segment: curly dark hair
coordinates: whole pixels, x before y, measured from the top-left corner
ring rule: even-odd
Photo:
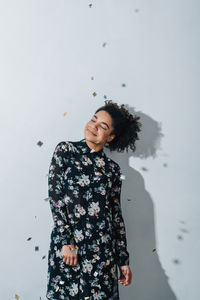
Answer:
[[[110,151],[118,150],[116,151],[121,152],[123,152],[125,148],[128,153],[128,147],[135,152],[136,148],[135,144],[136,140],[139,140],[138,134],[141,130],[141,128],[139,128],[143,125],[138,121],[140,117],[136,115],[134,116],[128,112],[127,108],[126,110],[124,103],[120,106],[116,103],[111,100],[105,100],[105,105],[100,107],[94,112],[96,113],[101,110],[103,110],[107,111],[110,115],[112,119],[112,125],[114,129],[111,134],[115,134],[116,135],[114,139],[110,142],[105,143],[105,147],[110,149]]]

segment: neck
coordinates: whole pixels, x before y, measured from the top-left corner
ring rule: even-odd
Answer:
[[[93,142],[89,141],[86,139],[85,140],[88,146],[92,151],[93,148],[95,152],[99,151],[104,147],[102,145],[98,145]]]

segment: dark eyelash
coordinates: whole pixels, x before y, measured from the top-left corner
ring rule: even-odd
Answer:
[[[106,130],[108,128],[104,128],[101,126],[102,129]],[[91,119],[92,122],[96,122],[95,121]]]

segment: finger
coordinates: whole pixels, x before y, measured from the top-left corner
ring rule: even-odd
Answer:
[[[74,258],[74,265],[77,265],[78,261],[78,258],[77,254]]]

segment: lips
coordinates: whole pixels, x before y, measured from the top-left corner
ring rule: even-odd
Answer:
[[[95,134],[91,131],[91,130],[87,129],[89,132],[95,136],[97,135]]]

